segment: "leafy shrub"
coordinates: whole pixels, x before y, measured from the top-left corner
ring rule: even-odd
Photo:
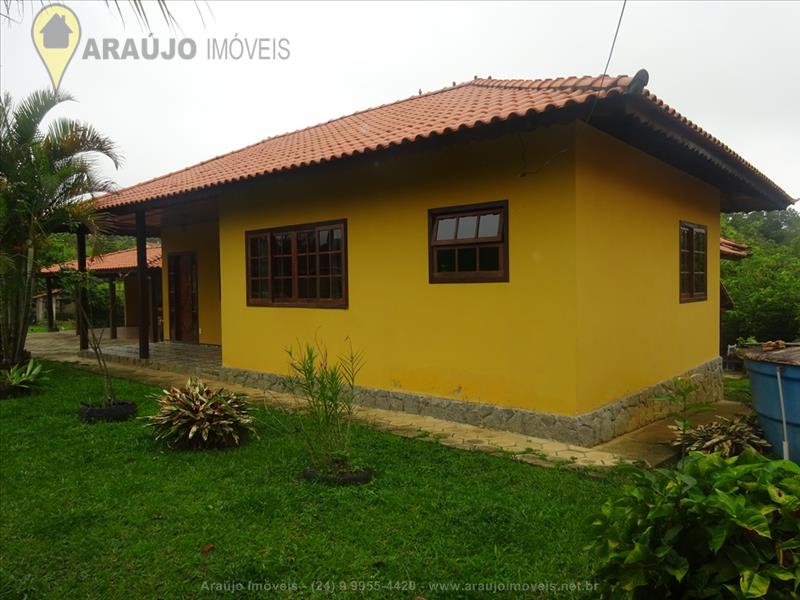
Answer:
[[[29,392],[35,387],[47,379],[46,375],[41,362],[31,358],[25,363],[20,363],[0,372],[0,397]]]
[[[698,380],[702,377],[698,373],[690,376],[685,376],[674,378],[667,392],[663,395],[656,398],[666,402],[675,408],[667,415],[674,418],[676,426],[669,426],[678,432],[681,436],[691,429],[690,419],[698,414],[713,410],[713,406],[707,403],[695,401],[696,393],[702,389]],[[681,456],[685,456],[687,449],[681,442]],[[683,440],[683,436],[678,439]]]
[[[327,351],[324,347],[307,345],[296,354],[292,349],[287,350],[290,360],[290,374],[286,383],[287,390],[305,400],[308,419],[301,421],[301,430],[308,449],[313,467],[322,473],[336,474],[350,470],[350,445],[353,404],[355,397],[355,379],[362,366],[361,355],[350,350],[348,354],[340,357],[338,364],[331,364],[328,360]]]
[[[253,419],[248,413],[248,405],[245,397],[223,389],[212,391],[207,385],[197,378],[190,378],[184,388],[180,389],[174,387],[157,397],[159,411],[156,415],[144,417],[155,430],[157,440],[165,441],[169,446],[195,449],[228,447],[238,445],[246,434],[255,432],[253,425]]]
[[[747,448],[762,453],[771,446],[762,436],[762,432],[757,423],[755,418],[751,416],[744,417],[739,416],[732,419],[720,417],[715,421],[682,431],[676,426],[669,426],[675,431],[676,437],[672,445],[685,447],[687,451],[697,451],[707,453],[719,452],[722,457],[726,458],[740,454]]]
[[[682,460],[677,469],[633,470],[635,485],[628,487],[620,498],[606,502],[593,525],[595,540],[590,547],[596,552],[600,565],[595,575],[601,584],[604,597],[651,598],[747,598],[752,597],[795,598],[800,581],[800,467],[788,461],[770,460],[751,450],[747,450],[737,457],[725,459],[716,454],[693,453]]]

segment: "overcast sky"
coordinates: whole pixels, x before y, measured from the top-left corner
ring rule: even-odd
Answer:
[[[168,2],[181,28],[170,32],[154,6],[149,7],[154,36],[163,44],[170,38],[192,37],[197,43],[197,56],[190,60],[101,60],[82,58],[88,38],[134,38],[137,44],[148,33],[135,21],[126,0],[120,0],[126,21],[103,2],[65,1],[81,21],[82,40],[60,86],[78,100],[58,109],[58,113],[89,121],[117,142],[127,162],[118,172],[106,165],[109,175],[123,187],[247,145],[270,136],[321,122],[356,111],[480,76],[500,78],[533,78],[602,73],[622,2],[507,3],[451,2],[346,3]],[[649,89],[739,153],[794,197],[800,197],[800,76],[800,2],[659,2],[628,2],[609,73],[633,75],[641,67],[650,71]],[[17,98],[51,84],[31,41],[31,24],[40,1],[11,9],[15,23],[0,25],[0,86]],[[206,55],[206,41],[235,38],[251,41],[260,38],[287,38],[290,56],[287,60],[234,59],[210,61]]]

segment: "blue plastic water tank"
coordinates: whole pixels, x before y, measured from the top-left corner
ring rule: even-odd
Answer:
[[[780,402],[779,397],[777,371],[780,367],[789,447],[789,458],[800,465],[800,347],[791,347],[786,349],[769,352],[753,351],[743,351],[741,355],[750,374],[750,383],[753,407],[766,438],[772,446],[773,455],[782,458],[782,444],[784,437]]]

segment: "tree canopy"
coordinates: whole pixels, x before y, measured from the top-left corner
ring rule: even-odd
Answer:
[[[50,234],[80,227],[94,233],[103,233],[103,218],[94,211],[94,203],[88,200],[96,194],[113,190],[113,183],[100,175],[97,162],[98,157],[107,157],[117,168],[122,161],[114,143],[88,124],[64,117],[53,119],[45,125],[49,113],[56,106],[72,99],[67,93],[48,90],[34,92],[16,103],[8,92],[0,98],[0,363],[15,364],[23,360],[32,296],[44,251],[50,244]]]
[[[752,256],[739,261],[722,260],[721,277],[736,306],[726,311],[722,319],[722,344],[734,344],[738,338],[754,337],[759,341],[775,340],[794,341],[800,337],[800,213],[791,208],[783,211],[740,213],[721,216],[722,236],[750,245]]]

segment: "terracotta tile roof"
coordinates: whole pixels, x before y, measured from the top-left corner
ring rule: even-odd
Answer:
[[[542,113],[622,94],[634,94],[646,99],[665,113],[691,128],[739,164],[741,168],[762,179],[786,198],[787,205],[792,201],[782,190],[726,146],[643,88],[649,78],[643,69],[637,76],[575,77],[533,80],[510,80],[478,79],[359,112],[304,129],[266,139],[246,147],[118,191],[99,199],[99,208],[113,208],[168,197],[232,182],[392,147],[484,124],[503,121],[513,117]]]
[[[33,301],[34,300],[47,297],[47,292],[43,292],[32,296]],[[61,294],[63,290],[60,288],[54,288],[52,291],[52,296],[56,296]]]
[[[137,265],[136,248],[131,248],[101,255],[97,257],[91,257],[87,259],[87,270],[97,274],[121,273],[135,270]],[[162,264],[162,251],[160,245],[153,244],[147,247],[147,262],[149,268],[159,268]],[[56,274],[63,270],[77,270],[77,259],[67,263],[52,265],[41,269],[41,274]]]
[[[741,243],[722,237],[720,239],[720,254],[722,258],[736,260],[750,256],[749,245]]]

